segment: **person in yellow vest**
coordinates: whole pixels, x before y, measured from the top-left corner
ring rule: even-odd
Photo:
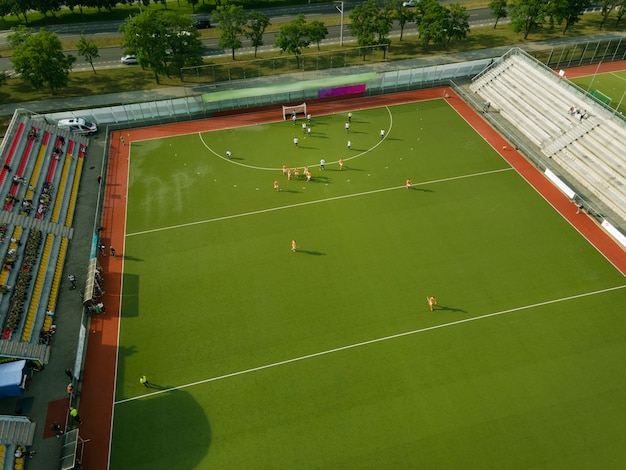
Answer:
[[[82,424],[82,421],[79,415],[78,416],[78,411],[77,409],[72,407],[70,410],[70,415],[73,419],[73,420],[79,424]]]
[[[139,380],[141,385],[142,385],[146,388],[148,388],[149,382],[146,376],[144,375],[142,376],[141,376]]]

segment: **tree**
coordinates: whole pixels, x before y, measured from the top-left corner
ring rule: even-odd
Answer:
[[[281,26],[276,38],[275,46],[281,49],[281,53],[284,52],[295,54],[297,65],[299,68],[299,56],[302,52],[302,50],[308,47],[310,43],[308,27],[306,23],[304,14],[300,14],[296,19],[285,25]]]
[[[618,5],[616,21],[615,26],[617,27],[621,19],[626,12],[626,0],[621,0]]]
[[[41,13],[46,17],[48,12],[50,12],[53,14],[61,9],[61,2],[58,0],[38,0],[32,3],[32,8],[35,9]]]
[[[93,64],[93,59],[99,57],[99,51],[97,45],[92,41],[86,38],[83,31],[77,44],[77,49],[78,55],[84,57],[86,62],[90,63],[95,74],[96,74],[96,70]]]
[[[318,20],[313,20],[308,26],[308,31],[309,41],[317,43],[318,52],[320,49],[320,42],[326,37],[328,33],[328,29],[326,27],[324,23]]]
[[[427,48],[430,43],[441,44],[446,40],[446,30],[448,19],[448,10],[434,0],[420,1],[421,9],[421,19],[419,23],[419,30],[421,42],[424,48]]]
[[[500,19],[506,18],[508,14],[507,9],[507,0],[492,0],[488,6],[492,14],[496,19],[494,26],[495,30]]]
[[[22,44],[33,34],[34,30],[23,25],[19,25],[11,28],[12,33],[7,36],[8,45],[12,48],[16,48]]]
[[[514,0],[511,5],[511,10],[510,14],[513,31],[518,32],[524,32],[523,38],[526,39],[531,32],[542,27],[547,11],[548,3],[543,0]]]
[[[10,0],[0,0],[0,17],[2,18],[2,22],[6,24],[5,16],[11,14],[12,6],[12,4]]]
[[[24,19],[27,25],[28,21],[27,15],[28,11],[32,9],[34,5],[34,0],[12,0],[11,12],[17,16],[21,13]]]
[[[356,37],[357,41],[357,45],[361,47],[363,52],[364,57],[368,47],[376,44],[376,24],[379,8],[374,0],[370,0],[354,7],[349,16],[351,22],[349,28],[352,35]]]
[[[199,2],[199,0],[187,0],[187,3],[191,5],[192,7],[192,12],[195,13],[195,7]]]
[[[214,12],[212,17],[213,21],[217,22],[217,27],[221,32],[220,39],[218,45],[225,49],[231,49],[232,55],[232,59],[235,60],[235,50],[242,47],[242,43],[238,36],[244,34],[244,27],[247,22],[243,6],[230,4],[226,6],[219,6]]]
[[[270,24],[270,18],[261,12],[251,11],[248,17],[248,29],[244,33],[250,40],[254,49],[254,56],[257,57],[257,51],[258,47],[263,45],[263,36],[266,29]]]
[[[572,26],[578,22],[586,9],[592,4],[591,0],[557,0],[550,2],[549,11],[551,22],[551,26],[553,25],[553,21],[556,21],[559,25],[565,22],[565,26],[563,32],[564,33]]]
[[[390,42],[388,36],[392,28],[395,15],[394,7],[392,1],[386,1],[382,9],[378,9],[375,20],[375,31],[378,37],[377,36],[376,44],[383,45],[388,45]]]
[[[466,8],[458,3],[453,3],[448,6],[447,11],[447,15],[445,27],[445,33],[447,37],[446,47],[448,46],[451,39],[465,39],[470,28],[469,21],[469,16],[466,12]]]
[[[127,52],[135,54],[140,65],[153,71],[155,82],[159,83],[159,75],[165,75],[169,77],[171,72],[185,66],[199,65],[202,61],[203,46],[199,38],[199,33],[193,26],[192,21],[188,16],[167,10],[145,10],[142,14],[136,15],[121,26],[120,30],[123,34],[121,45]]]
[[[38,90],[47,86],[52,94],[58,89],[67,85],[69,73],[76,58],[70,55],[64,55],[61,42],[56,35],[41,28],[39,33],[30,36],[14,50],[11,60],[16,72],[20,74],[22,80],[28,83]]]
[[[9,76],[8,75],[5,71],[1,71],[3,72],[0,72],[0,86],[4,85],[8,80]]]
[[[395,10],[395,19],[397,20],[400,27],[400,41],[402,41],[403,36],[403,32],[406,24],[409,22],[415,21],[415,16],[414,9],[403,6],[401,3],[398,3]]]
[[[600,4],[602,9],[601,8],[601,12],[602,20],[599,26],[601,30],[606,21],[611,13],[616,7],[620,2],[619,0],[601,0]]]

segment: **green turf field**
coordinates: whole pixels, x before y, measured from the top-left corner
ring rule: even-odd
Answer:
[[[392,469],[441,468],[614,468],[626,459],[623,413],[626,408],[626,340],[623,330],[626,279],[519,176],[442,99],[386,108],[355,110],[349,136],[344,131],[345,115],[314,116],[310,139],[289,122],[132,143],[119,358],[111,462],[111,469]],[[287,181],[280,168],[309,165],[314,178]],[[438,296],[438,309],[431,313],[425,301],[428,295]],[[155,388],[143,389],[137,380],[145,373]],[[290,252],[292,238],[298,242],[298,252]],[[321,157],[327,161],[325,172],[317,166]],[[300,137],[299,150],[293,146],[293,136]],[[381,143],[379,129],[388,131]],[[335,162],[345,159],[343,171]],[[281,191],[272,190],[277,178]],[[409,177],[414,187],[403,187]]]
[[[611,72],[581,77],[573,79],[571,81],[585,90],[596,89],[612,99],[610,106],[622,114],[626,114],[626,97],[624,94],[626,91],[626,70],[623,71]]]

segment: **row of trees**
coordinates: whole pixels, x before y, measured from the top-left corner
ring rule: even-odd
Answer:
[[[350,14],[350,32],[356,37],[358,45],[363,47],[379,45],[386,46],[391,42],[388,36],[391,31],[394,19],[398,21],[401,30],[400,39],[401,41],[405,27],[409,23],[415,23],[422,44],[425,48],[431,43],[448,45],[451,40],[465,38],[469,30],[469,16],[466,12],[466,8],[458,3],[442,5],[435,0],[423,0],[417,3],[415,7],[411,8],[404,6],[400,2],[387,1],[381,8],[375,0],[370,0],[354,8]]]
[[[118,5],[127,5],[140,4],[146,7],[152,3],[161,5],[167,10],[167,0],[0,0],[0,18],[11,14],[23,17],[26,23],[28,23],[28,13],[32,11],[36,11],[46,16],[49,14],[53,15],[64,7],[69,8],[72,12],[78,10],[82,14],[84,8],[95,8],[99,11],[104,9],[110,11]],[[201,0],[184,0],[194,8]],[[180,6],[180,0],[177,1]]]
[[[234,61],[235,51],[243,46],[241,37],[247,37],[254,48],[254,55],[257,56],[258,48],[263,45],[263,36],[271,20],[261,12],[251,11],[247,16],[242,6],[232,4],[227,6],[219,6],[213,14],[212,18],[220,32],[219,46],[225,49],[230,49]],[[309,22],[305,20],[304,14],[300,14],[295,20],[281,27],[276,35],[275,46],[281,49],[281,51],[290,53],[295,55],[298,62],[303,49],[307,48],[310,44],[316,43],[319,51],[321,41],[327,36],[328,30],[323,22],[316,20]]]
[[[23,17],[26,23],[28,23],[28,13],[32,11],[36,11],[46,16],[49,14],[53,15],[63,7],[67,7],[73,11],[78,8],[82,14],[83,8],[90,7],[94,7],[100,9],[108,9],[109,11],[118,4],[134,3],[132,1],[98,0],[0,0],[0,16],[4,17],[11,14]]]
[[[552,27],[562,24],[564,33],[571,27],[579,22],[586,9],[593,5],[599,5],[601,9],[602,21],[599,28],[602,28],[612,12],[616,12],[616,27],[626,12],[626,0],[568,0],[513,0],[507,4],[507,0],[493,0],[488,4],[492,14],[496,19],[494,26],[495,29],[500,19],[510,16],[513,31],[523,33],[525,40],[531,32],[539,30],[546,24]]]

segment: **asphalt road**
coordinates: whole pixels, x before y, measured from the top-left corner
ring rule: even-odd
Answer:
[[[84,30],[89,30],[88,38],[109,37],[120,36],[119,29],[121,21],[102,22],[55,26],[50,26],[49,30],[56,33],[62,41],[67,40],[77,39]],[[334,4],[315,4],[306,6],[273,8],[264,11],[274,23],[290,21],[304,10],[308,20],[339,13]],[[121,64],[120,59],[124,53],[123,49],[116,47],[98,49],[100,57],[94,60],[95,69],[100,69],[120,67],[134,67]],[[487,8],[467,11],[470,16],[470,27],[492,25],[495,21]],[[230,56],[230,51],[218,47],[218,38],[211,38],[202,41],[205,47],[204,57]],[[341,35],[341,27],[336,25],[328,27],[329,34],[322,44],[339,44]],[[77,57],[73,70],[78,71],[91,70],[91,66],[83,58],[78,56],[76,51],[65,51]],[[259,52],[277,50],[273,45],[275,38],[275,33],[266,33],[263,41],[265,45],[259,48]],[[0,70],[12,73],[12,64],[9,57],[0,57]],[[243,38],[243,48],[236,51],[236,55],[253,51],[248,40]],[[348,28],[344,26],[343,36],[344,44],[348,44],[355,41],[350,34]],[[404,35],[412,35],[417,34],[414,23],[405,26]],[[6,37],[10,32],[3,30],[0,34],[0,45],[6,44]],[[357,2],[345,2],[344,7],[344,15],[349,14],[350,8]],[[399,37],[400,33],[399,25],[395,24],[390,37]],[[501,20],[499,24],[505,22]]]

